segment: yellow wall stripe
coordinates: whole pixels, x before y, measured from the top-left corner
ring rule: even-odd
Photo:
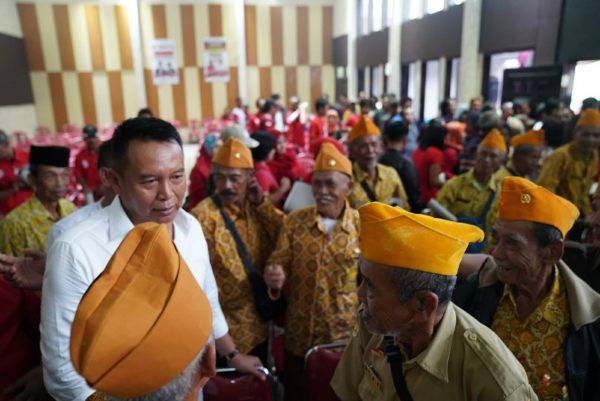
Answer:
[[[233,5],[224,4],[222,7],[222,12],[223,34],[227,40],[228,51],[228,55],[230,66],[238,66],[238,49],[237,36],[236,34],[237,28],[235,16],[235,10]]]
[[[176,44],[177,60],[179,68],[183,67],[184,63],[183,41],[181,27],[182,23],[180,22],[182,21],[180,13],[180,9],[179,5],[170,5],[165,6],[166,18],[167,38],[174,40]]]
[[[218,118],[222,115],[224,111],[227,106],[227,92],[226,83],[221,82],[211,83],[212,89],[212,94],[213,106],[214,118]]]
[[[314,101],[311,97],[311,88],[310,84],[311,80],[310,71],[310,67],[303,65],[297,67],[297,87],[298,95],[302,99],[308,101],[311,109]]]
[[[170,121],[175,119],[172,89],[170,85],[157,85],[158,102],[159,102],[158,114],[160,118]]]
[[[284,43],[283,47],[284,63],[287,66],[294,66],[298,64],[298,57],[297,45],[298,41],[297,36],[297,15],[295,6],[285,5],[283,8],[283,35]]]
[[[309,8],[309,30],[306,34],[309,39],[309,64],[313,66],[321,65],[323,61],[323,49],[322,45],[323,41],[323,23],[322,6],[312,5]]]
[[[250,108],[250,110],[254,110],[254,104],[256,100],[260,97],[260,87],[259,68],[255,66],[249,66],[247,67],[248,97],[247,101]]]
[[[65,99],[68,119],[69,123],[81,125],[85,124],[83,116],[82,102],[78,76],[76,72],[65,72],[63,75],[63,81],[64,91],[67,95]]]
[[[186,67],[183,72],[185,76],[185,86],[186,106],[186,110],[188,119],[200,119],[201,115],[200,96],[199,92],[198,71],[197,67]]]
[[[335,99],[335,69],[333,65],[324,65],[322,68],[322,78],[321,83],[322,81],[323,94],[329,95],[329,99],[331,100]]]
[[[94,72],[92,75],[92,83],[94,88],[96,107],[97,121],[98,125],[102,125],[114,122],[111,107],[111,100],[109,86],[108,77],[106,72]]]
[[[56,33],[56,27],[51,4],[36,4],[38,21],[41,34],[41,40],[43,56],[45,61],[45,69],[49,72],[59,72],[62,68],[60,60],[60,54],[58,41]]]
[[[137,101],[137,80],[134,71],[123,71],[121,76],[122,80],[123,98],[124,100],[125,118],[135,117],[139,107]]]
[[[278,93],[281,97],[283,104],[287,104],[287,100],[290,95],[286,93],[286,86],[285,79],[286,81],[285,72],[285,67],[281,66],[273,66],[271,72],[271,85],[272,93]]]
[[[99,17],[102,39],[104,57],[106,66],[104,67],[109,71],[118,71],[122,69],[121,62],[121,54],[119,50],[119,43],[117,23],[115,12],[115,8],[112,6],[99,6]]]
[[[147,69],[151,68],[152,58],[150,46],[150,43],[154,36],[154,28],[153,24],[152,11],[150,5],[144,3],[140,3],[139,10],[140,16],[140,20],[142,36],[142,41],[144,60],[144,68]]]
[[[55,123],[52,100],[50,90],[47,73],[43,72],[32,72],[30,73],[33,94],[36,106],[37,117],[39,125],[51,129],[55,129]]]
[[[95,5],[86,5],[85,8],[89,39],[92,61],[92,66],[94,70],[104,70],[105,64],[103,48],[103,42],[100,23],[99,6]]]
[[[92,70],[91,54],[90,45],[87,32],[88,32],[87,21],[85,10],[85,6],[81,4],[68,5],[69,19],[69,26],[72,38],[76,69],[80,72]]]
[[[196,33],[197,65],[201,67],[204,65],[203,56],[203,42],[204,38],[209,36],[209,29],[208,8],[207,4],[196,4],[194,7],[194,22],[196,29]]]
[[[272,62],[271,39],[270,7],[268,6],[258,5],[260,6],[256,6],[256,15],[257,37],[257,62],[260,67],[270,66]]]

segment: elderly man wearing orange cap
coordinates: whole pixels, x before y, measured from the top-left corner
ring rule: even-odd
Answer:
[[[196,401],[201,388],[215,372],[215,348],[211,340],[212,316],[210,303],[174,244],[166,225],[143,223],[131,230],[124,239],[103,272],[88,289],[78,306],[73,323],[70,345],[71,358],[75,368],[97,392],[109,401],[133,400],[142,401]],[[199,319],[189,319],[195,315]]]
[[[211,174],[215,188],[215,193],[198,204],[191,212],[200,222],[207,240],[211,263],[219,289],[219,296],[223,311],[230,327],[230,332],[241,352],[254,354],[266,360],[267,323],[260,315],[254,300],[253,280],[262,280],[262,273],[266,261],[274,247],[283,221],[284,214],[274,206],[264,193],[253,174],[254,164],[250,149],[237,139],[231,138],[213,156]],[[227,358],[236,358],[235,352]]]
[[[349,206],[347,198],[352,189],[352,164],[332,143],[324,143],[316,159],[312,179],[312,190],[317,203],[313,206],[298,210],[287,216],[275,249],[269,259],[264,275],[267,285],[278,292],[287,281],[288,304],[286,317],[285,356],[286,400],[300,400],[303,390],[304,355],[312,346],[347,340],[351,331],[358,304],[355,292],[357,272],[358,248],[358,228],[359,220],[357,211]]]
[[[410,208],[407,195],[401,180],[394,168],[378,163],[379,158],[383,152],[380,131],[368,116],[361,116],[357,124],[353,126],[348,138],[351,158],[354,162],[353,173],[354,186],[349,199],[351,206],[357,207],[371,201],[377,201],[402,207],[408,209]]]
[[[483,232],[475,226],[438,219],[428,216],[415,214],[379,203],[370,203],[360,208],[360,248],[362,253],[359,264],[362,281],[357,293],[363,305],[358,324],[330,383],[341,401],[452,400],[510,400],[521,401],[537,399],[528,383],[526,373],[510,351],[494,333],[451,302],[458,267],[468,243],[483,240]]]
[[[575,128],[573,141],[556,149],[544,162],[537,183],[554,193],[565,198],[575,204],[584,217],[591,212],[590,188],[597,175],[598,167],[598,148],[600,144],[600,112],[596,109],[587,109],[581,115]]]
[[[452,213],[461,220],[485,228],[487,217],[497,192],[499,184],[494,175],[506,159],[507,148],[502,134],[496,129],[492,129],[485,137],[478,147],[475,158],[475,164],[472,169],[461,175],[457,176],[446,182],[437,194],[437,200]]]
[[[490,240],[491,256],[486,259],[478,272],[472,274],[455,292],[454,301],[482,323],[492,328],[510,349],[524,366],[532,386],[541,400],[560,400],[579,401],[600,399],[600,384],[596,378],[600,364],[600,296],[571,271],[561,259],[566,235],[579,215],[577,208],[570,202],[521,177],[507,177],[502,182],[498,220],[493,226]]]
[[[541,130],[531,130],[527,132],[513,136],[510,141],[512,150],[510,160],[495,173],[495,178],[499,181],[508,176],[514,176],[523,177],[535,181],[541,167],[542,161],[542,153],[545,143],[545,133]]]
[[[71,328],[76,309],[88,288],[102,272],[125,236],[137,225],[149,222],[165,224],[174,242],[197,282],[209,298],[213,316],[212,332],[219,355],[234,354],[237,346],[228,332],[229,328],[219,304],[218,291],[209,258],[207,245],[200,225],[196,219],[181,208],[186,188],[181,137],[172,125],[162,120],[153,118],[135,118],[124,121],[115,131],[113,138],[114,163],[110,176],[112,188],[117,195],[111,204],[93,214],[86,220],[71,228],[58,237],[48,252],[43,284],[40,332],[45,384],[52,397],[60,401],[84,401],[96,393],[75,370],[67,352],[71,334]],[[261,363],[258,358],[247,355],[239,355],[229,363],[237,369],[264,377],[255,367]],[[190,314],[189,320],[199,320],[203,317]],[[189,299],[190,304],[198,300]]]

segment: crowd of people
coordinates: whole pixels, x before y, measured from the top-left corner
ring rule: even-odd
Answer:
[[[0,301],[0,400],[192,400],[219,365],[266,380],[260,366],[269,365],[272,321],[283,329],[285,399],[304,400],[304,355],[318,344],[348,343],[331,385],[340,400],[442,399],[575,400],[600,399],[600,388],[594,376],[600,367],[600,188],[596,189],[599,169],[600,115],[598,100],[586,98],[578,115],[553,98],[534,106],[522,98],[503,104],[500,111],[477,96],[460,112],[452,99],[441,102],[439,116],[423,123],[414,116],[411,99],[364,98],[352,103],[343,95],[335,106],[325,98],[315,99],[313,116],[299,97],[291,97],[286,110],[279,96],[257,100],[257,114],[249,114],[241,99],[223,117],[227,127],[204,136],[193,170],[184,170],[183,143],[177,128],[143,108],[137,117],[121,122],[110,139],[102,142],[94,125],[82,128],[85,146],[72,161],[69,147],[32,145],[28,152],[11,147],[9,136],[0,130]],[[80,209],[64,198],[73,176],[88,204]],[[301,188],[310,188],[310,196],[298,197]]]

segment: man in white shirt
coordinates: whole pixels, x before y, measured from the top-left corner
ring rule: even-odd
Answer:
[[[209,300],[213,314],[213,335],[216,340],[217,351],[228,359],[230,366],[240,371],[255,374],[264,379],[255,367],[261,365],[257,357],[240,354],[228,333],[228,327],[218,302],[218,291],[210,264],[206,242],[198,221],[181,209],[186,187],[181,138],[173,126],[161,120],[136,118],[124,122],[116,130],[113,139],[115,165],[111,177],[111,184],[117,196],[110,205],[61,235],[54,243],[48,252],[42,295],[41,344],[46,389],[58,401],[84,401],[95,393],[76,372],[70,360],[69,349],[71,326],[76,309],[83,295],[95,279],[104,269],[124,237],[135,225],[150,221],[166,224],[180,253]]]

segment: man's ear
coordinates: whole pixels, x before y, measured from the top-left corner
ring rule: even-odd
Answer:
[[[216,352],[214,342],[212,342],[207,345],[201,360],[200,365],[200,387],[203,387],[208,381],[212,377],[216,375]]]
[[[439,298],[435,293],[428,291],[417,291],[413,297],[411,301],[413,311],[413,319],[418,322],[422,322],[429,321],[431,317],[437,314],[437,310],[439,302]]]
[[[114,169],[110,168],[105,168],[100,170],[102,180],[106,179],[106,180],[113,190],[117,195],[121,195],[122,191],[122,185],[120,177],[118,173]],[[104,171],[104,174],[101,173]]]
[[[542,254],[542,260],[545,265],[553,266],[559,262],[563,255],[564,247],[564,240],[559,240],[561,241],[556,241],[548,245],[544,250]]]

